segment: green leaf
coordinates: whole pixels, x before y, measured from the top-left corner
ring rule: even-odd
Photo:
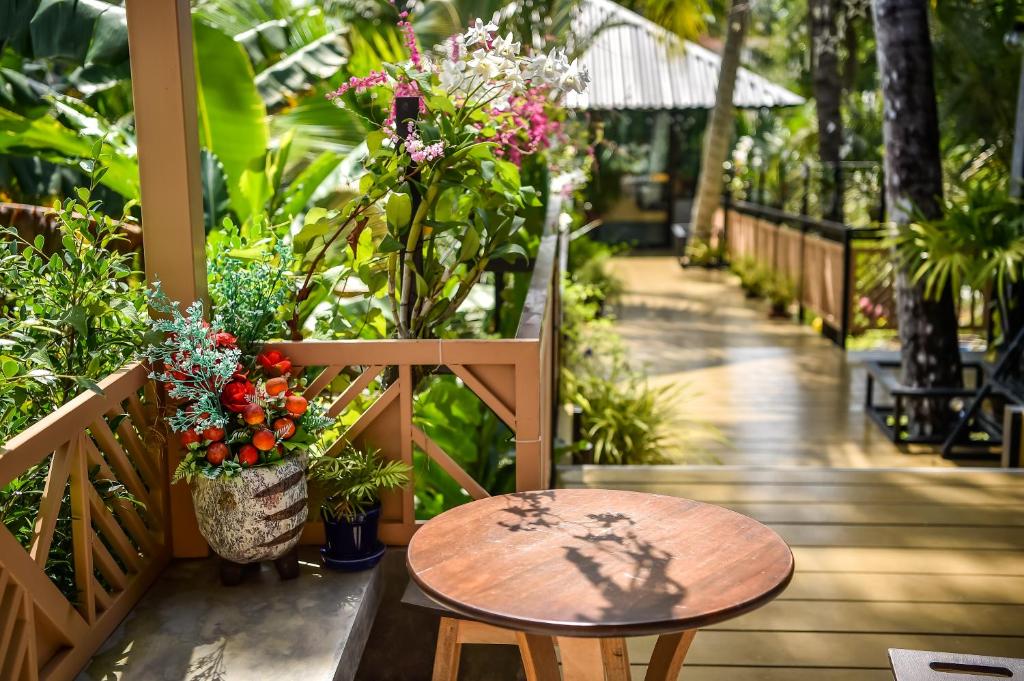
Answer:
[[[290,217],[298,214],[305,210],[315,193],[341,162],[342,158],[333,152],[323,152],[301,171],[282,193],[282,204],[276,215],[282,217]]]
[[[476,256],[480,245],[480,239],[477,231],[474,227],[469,226],[464,235],[459,255],[459,261],[468,261]]]
[[[378,245],[377,250],[380,253],[392,253],[399,252],[402,248],[402,244],[390,234],[386,234]]]
[[[10,378],[16,376],[19,370],[19,364],[14,360],[10,358],[4,358],[0,364],[0,370],[5,377]]]
[[[254,83],[255,76],[244,47],[222,32],[195,19],[193,23],[199,128],[201,144],[211,150],[223,164],[228,183],[232,207],[240,220],[248,219],[252,208],[241,192],[242,175],[249,169],[251,173],[266,172],[260,170],[269,139],[266,109]],[[257,179],[250,176],[246,182],[251,186]]]
[[[227,183],[223,166],[214,153],[204,147],[200,152],[201,156],[200,168],[203,191],[204,219],[207,233],[214,228],[227,216],[230,206]]]
[[[100,387],[95,381],[87,377],[81,376],[76,376],[75,381],[78,385],[95,393],[100,395],[104,395],[104,391]]]
[[[396,231],[403,231],[409,224],[412,214],[412,205],[411,198],[408,194],[395,192],[390,195],[386,207],[386,214],[388,225]]]
[[[331,77],[344,67],[348,60],[350,49],[346,35],[348,28],[340,28],[318,38],[282,58],[255,76],[255,84],[268,110],[275,111],[287,105],[289,100],[294,100],[315,87],[318,83]]]
[[[505,243],[495,249],[492,253],[491,257],[496,258],[500,258],[512,261],[517,257],[521,257],[528,262],[529,256],[525,250],[521,245],[514,243]]]

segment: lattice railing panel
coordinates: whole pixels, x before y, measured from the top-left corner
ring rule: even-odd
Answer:
[[[547,462],[541,424],[545,401],[541,367],[541,351],[552,349],[538,338],[526,340],[488,341],[466,340],[328,342],[307,341],[272,345],[289,356],[295,365],[304,367],[306,398],[322,400],[332,416],[340,417],[346,426],[338,439],[326,447],[327,455],[338,456],[348,443],[380,450],[384,457],[414,464],[414,451],[418,450],[474,498],[483,498],[489,494],[455,459],[414,423],[413,398],[419,377],[426,371],[448,371],[514,432],[517,463],[517,489],[538,489],[544,484]],[[380,537],[387,543],[404,545],[416,530],[413,484],[408,489],[384,496]],[[313,544],[322,541],[322,529],[317,518],[312,517],[303,539]]]
[[[40,463],[47,469],[27,547],[4,526],[0,530],[0,679],[65,679],[76,673],[145,591],[167,561],[166,460],[158,423],[156,394],[145,367],[136,363],[100,382],[102,394],[86,392],[10,441],[0,453],[0,488]],[[57,550],[69,552],[74,584],[70,588],[51,580]],[[68,528],[70,545],[65,539],[61,528]]]

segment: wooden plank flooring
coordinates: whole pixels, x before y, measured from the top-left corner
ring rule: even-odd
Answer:
[[[642,490],[718,503],[761,520],[776,529],[793,546],[797,572],[788,590],[776,601],[761,609],[698,634],[681,677],[684,681],[890,681],[886,649],[900,647],[1007,656],[1024,657],[1024,473],[977,469],[835,469],[802,467],[672,466],[563,468],[559,472],[560,486]],[[630,648],[634,679],[641,678],[654,639],[635,639]]]
[[[746,300],[733,274],[690,267],[683,271],[672,257],[617,257],[612,260],[613,270],[623,279],[625,292],[615,309],[617,330],[624,339],[632,361],[645,368],[653,384],[673,386],[678,391],[674,399],[679,422],[675,428],[681,451],[671,453],[681,463],[886,467],[954,465],[927,449],[904,454],[885,437],[864,413],[864,371],[856,353],[844,353],[812,329],[788,320],[770,320],[764,300]]]

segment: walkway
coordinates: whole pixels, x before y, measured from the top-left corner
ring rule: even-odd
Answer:
[[[863,411],[864,372],[828,341],[812,330],[787,320],[769,320],[764,300],[747,300],[729,272],[680,268],[673,257],[626,257],[613,260],[614,271],[626,282],[626,292],[617,308],[618,330],[625,339],[632,358],[646,366],[653,383],[680,386],[676,409],[686,462],[764,465],[805,465],[843,467],[947,466],[951,463],[931,453],[903,454],[875,428]],[[722,437],[717,441],[708,430],[694,425],[695,421],[712,425]]]

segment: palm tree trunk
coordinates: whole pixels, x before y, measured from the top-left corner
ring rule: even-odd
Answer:
[[[889,220],[895,230],[907,229],[915,210],[928,219],[941,215],[942,176],[939,149],[939,129],[933,78],[932,51],[929,32],[927,0],[874,0],[874,10],[878,63],[884,102],[885,178],[886,202]],[[901,267],[897,274],[897,307],[901,348],[902,382],[913,387],[958,387],[962,385],[957,323],[952,290],[948,285],[937,299],[926,297],[922,283],[914,283],[907,269]],[[948,400],[913,400],[908,409],[909,431],[912,436],[942,435],[953,419]]]
[[[841,5],[840,0],[810,0],[809,7],[812,54],[813,87],[817,114],[819,155],[822,167],[821,199],[822,217],[842,223],[843,217],[843,183],[840,163],[843,129],[840,109],[843,83],[840,75],[838,51],[841,37],[839,33],[838,16]]]
[[[696,199],[692,210],[691,227],[697,239],[705,241],[710,240],[713,215],[721,202],[723,166],[732,142],[734,127],[734,114],[733,98],[742,45],[749,21],[749,0],[732,0],[728,21],[728,30],[721,62],[715,102],[705,135]]]

